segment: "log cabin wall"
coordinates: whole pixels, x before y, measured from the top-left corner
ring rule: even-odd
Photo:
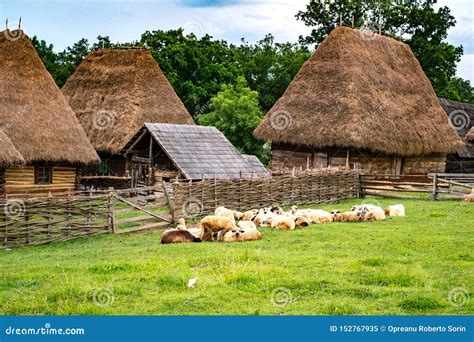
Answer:
[[[408,157],[404,158],[402,170],[403,174],[416,174],[439,173],[444,173],[446,169],[446,154],[439,154],[437,155],[430,155],[418,157]]]
[[[5,193],[7,196],[12,195],[30,194],[41,195],[46,195],[50,192],[65,192],[77,190],[77,178],[76,180],[77,171],[76,167],[54,166],[52,168],[52,177],[51,184],[35,184],[35,166],[26,166],[24,167],[19,167],[7,168],[5,172]]]
[[[403,157],[367,151],[342,148],[313,149],[303,146],[279,145],[272,145],[271,170],[288,170],[294,167],[299,168],[304,168],[308,167],[317,168],[332,166],[348,166],[352,169],[357,167],[362,173],[369,174],[425,174],[433,172],[445,172],[445,166],[446,156],[441,154],[435,155],[429,155],[414,157]]]
[[[0,196],[1,198],[4,194],[5,188],[4,190],[5,173],[5,169],[2,167],[0,167]]]

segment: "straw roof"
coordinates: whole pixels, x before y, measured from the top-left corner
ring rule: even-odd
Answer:
[[[472,127],[466,136],[466,141],[467,141],[474,144],[474,127]]]
[[[164,124],[146,123],[144,127],[130,140],[128,146],[131,146],[135,141],[141,137],[144,130],[148,131],[173,163],[186,179],[225,179],[248,178],[267,177],[269,173],[256,157],[241,154],[217,128],[208,126]]]
[[[47,71],[27,36],[14,31],[6,35],[5,31],[0,33],[0,127],[8,137],[11,143],[27,163],[37,161],[60,162],[67,162],[77,164],[87,164],[100,161],[95,152],[77,118],[51,76]],[[20,39],[10,39],[13,35]]]
[[[79,119],[93,145],[97,151],[117,154],[146,122],[152,122],[182,124],[194,124],[193,120],[151,54],[147,49],[106,49],[92,52],[87,56],[64,86],[62,90]]]
[[[5,133],[0,128],[0,167],[10,166],[16,164],[24,164],[25,162],[21,155],[16,149],[13,144]]]
[[[338,27],[332,31],[301,69],[282,96],[267,114],[254,133],[257,138],[274,142],[317,147],[328,147],[333,146],[365,149],[389,154],[406,155],[417,155],[425,153],[444,153],[453,151],[462,147],[463,143],[452,129],[429,81],[408,45],[387,37],[345,27]]]
[[[459,137],[466,142],[470,142],[467,138],[468,133],[474,123],[474,105],[467,103],[444,99],[445,98],[439,98],[439,102],[447,114],[452,126],[455,130]],[[474,158],[474,145],[470,144],[467,144],[462,148],[456,151],[457,155],[462,158]]]

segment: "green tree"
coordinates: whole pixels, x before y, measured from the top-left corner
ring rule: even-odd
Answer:
[[[453,100],[458,101],[470,103],[474,103],[474,90],[469,81],[458,77],[453,77],[449,82],[445,90],[438,95],[442,97]]]
[[[253,131],[261,121],[263,114],[259,106],[258,97],[258,93],[249,88],[244,77],[239,76],[235,84],[226,84],[222,85],[221,90],[217,95],[213,97],[209,106],[210,112],[206,114],[199,114],[196,121],[201,125],[214,126],[220,130],[241,153],[251,154],[255,155],[265,164],[268,159],[268,152],[264,145],[253,137]]]
[[[219,91],[221,84],[232,83],[236,78],[241,73],[231,50],[226,42],[222,40],[214,40],[208,35],[198,38],[192,34],[186,36],[181,28],[176,30],[145,32],[141,38],[141,44],[146,44],[151,50],[154,57],[188,110],[193,117],[205,112],[210,99]]]
[[[256,90],[259,94],[259,102],[261,107],[264,112],[268,111],[284,92],[305,61],[309,58],[310,54],[306,48],[301,48],[298,44],[288,43],[275,43],[274,38],[270,33],[264,39],[254,44],[249,44],[243,41],[240,46],[233,47],[236,51],[236,56],[237,62],[251,89]]]
[[[300,43],[308,45],[312,44],[319,45],[332,29],[339,25],[341,19],[346,24],[361,28],[369,27],[371,29],[401,40],[410,45],[410,46],[438,95],[444,94],[456,72],[456,65],[463,53],[462,46],[457,47],[445,42],[448,29],[454,26],[456,22],[449,9],[445,6],[435,10],[434,6],[438,0],[405,0],[401,1],[385,0],[342,0],[334,2],[328,2],[311,0],[304,11],[299,11],[296,17],[307,25],[313,28],[310,35],[306,37],[300,36]]]

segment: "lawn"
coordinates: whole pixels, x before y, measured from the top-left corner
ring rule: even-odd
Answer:
[[[0,251],[0,314],[86,315],[152,314],[171,315],[192,315],[201,314],[290,315],[403,314],[474,314],[474,299],[467,294],[473,293],[474,275],[474,204],[463,204],[459,201],[397,200],[378,200],[381,206],[404,202],[408,217],[389,218],[383,222],[360,223],[331,223],[288,232],[263,228],[263,240],[244,243],[208,243],[160,245],[161,234],[154,232],[95,236],[57,244]],[[321,206],[326,209],[348,209],[362,199]],[[190,278],[197,278],[197,285],[188,289],[187,284]]]

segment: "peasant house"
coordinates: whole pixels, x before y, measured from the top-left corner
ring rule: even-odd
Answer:
[[[51,76],[46,69],[27,36],[21,30],[7,31],[0,32],[0,196],[7,197],[30,195],[43,195],[51,193],[63,193],[77,190],[78,169],[87,165],[98,164],[100,160],[77,118]]]
[[[367,35],[362,31],[345,27],[335,28],[305,63],[285,92],[266,115],[254,132],[255,138],[272,142],[271,169],[339,166],[358,169],[367,174],[389,174],[393,175],[424,174],[431,172],[444,172],[447,154],[463,148],[464,144],[449,123],[447,115],[443,110],[429,81],[409,46],[392,38],[376,34]]]

